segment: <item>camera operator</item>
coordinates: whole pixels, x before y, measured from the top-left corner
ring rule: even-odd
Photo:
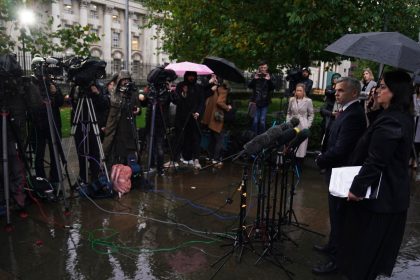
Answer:
[[[266,119],[266,115],[268,110],[269,103],[271,102],[271,96],[274,89],[274,85],[268,72],[268,64],[264,61],[259,62],[258,72],[254,76],[250,83],[247,87],[253,90],[250,100],[250,107],[256,106],[255,113],[253,118],[252,129],[256,135],[265,132]]]
[[[5,176],[9,176],[9,187],[11,196],[16,205],[16,210],[20,211],[21,218],[28,216],[24,210],[26,198],[26,195],[24,191],[25,181],[24,155],[25,139],[27,139],[26,122],[26,115],[29,110],[30,95],[25,94],[29,91],[30,85],[19,76],[23,73],[14,55],[9,54],[0,56],[0,105],[1,113],[4,114],[7,119],[7,140],[8,174],[3,174],[4,170],[3,161],[0,162],[0,207],[5,204],[4,189],[5,186],[3,185]],[[10,74],[9,69],[14,67],[19,68],[16,72]],[[1,146],[3,147],[2,137],[0,137]],[[3,120],[4,115],[0,118]]]
[[[339,109],[336,103],[335,93],[336,93],[335,89],[336,83],[341,76],[339,73],[334,73],[331,77],[331,84],[326,87],[324,94],[325,95],[324,100],[324,104],[322,108],[321,106],[320,112],[322,119],[321,125],[323,138],[327,140],[329,133],[329,129],[336,116]],[[325,147],[323,147],[323,143],[321,143],[321,151],[325,151]]]
[[[104,133],[105,137],[103,143],[104,152],[108,163],[113,164],[118,163],[127,164],[127,159],[128,155],[134,155],[138,158],[138,152],[137,133],[135,120],[135,116],[141,113],[140,112],[139,95],[132,81],[130,73],[126,70],[121,70],[116,81],[115,91],[111,95],[110,108]]]
[[[60,113],[60,108],[64,102],[64,97],[59,87],[50,79],[49,74],[45,72],[46,68],[46,63],[44,58],[36,57],[31,61],[31,69],[33,73],[31,77],[31,95],[42,97],[42,102],[39,106],[35,106],[31,111],[31,115],[33,128],[33,132],[32,139],[35,152],[35,173],[37,177],[46,178],[52,183],[59,183],[59,177],[57,173],[57,164],[55,160],[52,139],[48,119],[47,107],[46,103],[49,102],[51,104],[52,114],[52,120],[54,127],[55,138],[60,142],[61,136],[61,129],[62,125]],[[46,175],[44,167],[45,149],[48,142],[49,153],[51,166],[50,167],[50,174],[49,179]]]
[[[305,86],[305,93],[307,97],[310,97],[310,93],[312,89],[313,85],[313,81],[308,77],[312,74],[311,73],[309,68],[305,67],[301,69],[297,68],[293,68],[288,71],[288,76],[287,74],[286,79],[289,83],[289,87],[288,92],[285,96],[289,97],[293,96],[293,93],[298,83],[303,83]]]
[[[302,77],[302,78],[300,82],[301,83],[305,84],[305,92],[307,97],[310,97],[310,94],[313,86],[313,82],[309,77],[311,74],[310,69],[305,67],[301,69]]]
[[[177,105],[176,109],[175,124],[176,135],[175,150],[175,159],[179,160],[181,153],[183,158],[189,165],[193,165],[195,169],[200,169],[201,167],[199,160],[200,150],[200,133],[201,133],[198,120],[203,110],[203,96],[202,87],[197,84],[197,73],[193,71],[186,71],[184,75],[184,81],[177,84],[173,101]]]
[[[156,167],[158,175],[163,176],[164,174],[164,144],[166,131],[169,118],[169,111],[170,103],[174,100],[169,81],[158,84],[150,84],[145,91],[145,95],[140,94],[139,99],[141,102],[142,106],[147,106],[146,121],[146,126],[148,146],[152,144],[152,155],[151,168]],[[153,104],[156,104],[153,136],[152,143],[150,143],[151,138],[150,138],[152,123]]]
[[[99,176],[101,172],[100,167],[100,153],[95,134],[89,115],[89,110],[86,102],[82,102],[82,106],[79,120],[76,125],[76,129],[74,137],[78,156],[79,166],[79,178],[82,182],[87,183],[89,182],[86,170],[86,157],[89,163],[89,168],[91,176],[91,181],[95,181]],[[78,102],[84,97],[90,98],[92,101],[94,112],[97,118],[98,126],[102,132],[101,128],[105,127],[106,119],[109,106],[109,99],[104,92],[104,86],[97,81],[93,81],[88,87],[80,86],[74,86],[71,91],[70,96],[72,107],[71,119],[74,120],[74,115]]]

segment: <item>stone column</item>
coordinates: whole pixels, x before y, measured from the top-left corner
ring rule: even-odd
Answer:
[[[82,26],[86,26],[88,23],[88,13],[90,1],[85,0],[81,0],[83,1],[80,1],[80,8],[79,17],[79,21],[81,25]]]
[[[106,70],[108,74],[110,74],[111,66],[112,57],[111,56],[112,34],[111,23],[112,25],[112,19],[113,7],[109,6],[105,6],[103,25],[103,32],[104,36],[102,37],[102,41],[103,59],[107,62],[107,66]]]
[[[60,14],[60,3],[55,1],[51,3],[51,14],[53,18],[52,31],[52,32],[56,32],[58,29],[58,25],[62,24],[61,23]],[[59,39],[57,38],[53,38],[53,43],[59,44]]]

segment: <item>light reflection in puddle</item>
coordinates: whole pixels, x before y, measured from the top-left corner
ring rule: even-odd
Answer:
[[[69,232],[69,235],[67,239],[67,250],[66,271],[68,272],[70,279],[85,279],[84,275],[78,272],[76,269],[77,266],[79,261],[78,252],[77,248],[79,247],[80,243],[80,228],[76,226],[77,227],[73,227]]]

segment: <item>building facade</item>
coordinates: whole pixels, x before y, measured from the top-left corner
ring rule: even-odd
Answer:
[[[126,24],[126,0],[56,0],[46,6],[40,7],[31,7],[34,9],[44,9],[48,15],[43,20],[52,16],[53,22],[52,31],[56,31],[61,26],[65,27],[77,24],[83,26],[90,25],[91,32],[95,32],[101,40],[91,46],[91,55],[107,61],[107,74],[111,75],[124,68],[128,60],[129,67],[134,79],[144,79],[153,67],[160,65],[169,61],[168,55],[159,51],[161,44],[160,39],[156,39],[157,31],[156,27],[148,28],[144,28],[146,24],[146,16],[148,12],[139,2],[129,1],[128,18],[128,27]],[[71,55],[73,50],[67,50],[64,55]]]

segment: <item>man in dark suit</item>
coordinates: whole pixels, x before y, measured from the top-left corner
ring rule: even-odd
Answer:
[[[323,154],[319,155],[316,161],[317,165],[322,169],[326,169],[326,181],[328,186],[330,180],[332,168],[346,166],[348,165],[350,155],[366,128],[366,120],[363,107],[359,103],[358,99],[361,89],[360,82],[353,78],[346,77],[341,78],[337,81],[335,91],[336,101],[341,107],[340,111],[336,113],[336,118],[332,126],[327,139],[326,150]],[[314,273],[322,274],[334,272],[336,269],[335,256],[337,248],[338,230],[342,207],[346,199],[334,197],[330,193],[328,196],[329,205],[330,223],[331,228],[330,231],[329,242],[323,246],[315,245],[314,249],[321,252],[326,253],[330,256],[330,260],[325,264],[320,265],[313,268]]]

